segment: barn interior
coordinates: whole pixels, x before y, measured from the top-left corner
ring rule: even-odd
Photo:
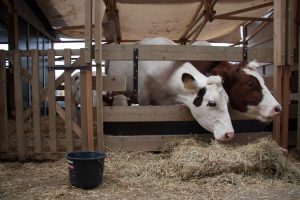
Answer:
[[[300,143],[299,64],[300,2],[295,0],[119,0],[0,0],[0,128],[0,199],[207,199],[300,199],[300,169]],[[282,106],[281,114],[274,117],[271,123],[264,123],[234,113],[230,113],[236,136],[231,142],[221,143],[213,140],[213,136],[196,122],[187,108],[181,105],[165,106],[105,106],[101,95],[107,91],[126,91],[126,77],[105,74],[110,60],[126,60],[134,62],[148,60],[190,60],[243,62],[256,59],[261,65],[257,70],[264,80],[267,87]],[[68,179],[68,164],[65,157],[67,152],[75,151],[107,151],[103,183],[95,189],[83,190],[71,185]],[[80,71],[80,121],[74,120],[72,113],[72,73]],[[175,46],[137,45],[140,40],[159,36],[166,37],[181,45]],[[209,41],[214,46],[193,46],[189,44],[199,40]],[[93,106],[93,95],[98,100]]]
[[[46,1],[36,0],[15,1],[1,0],[1,61],[2,96],[1,103],[1,123],[5,130],[1,135],[1,157],[9,159],[55,159],[67,151],[78,150],[100,150],[105,147],[120,147],[125,150],[135,150],[156,151],[167,141],[175,137],[185,137],[191,135],[200,135],[204,138],[211,139],[211,135],[196,123],[187,109],[177,106],[103,107],[100,99],[98,107],[92,107],[92,90],[101,96],[102,92],[107,90],[118,91],[126,90],[124,77],[114,76],[104,76],[106,64],[110,60],[133,60],[133,48],[139,48],[139,60],[189,59],[216,60],[239,61],[250,61],[256,59],[261,65],[259,72],[263,77],[267,86],[284,108],[280,116],[274,118],[272,123],[263,123],[234,114],[231,115],[236,133],[235,141],[246,142],[261,136],[272,135],[277,143],[283,148],[294,147],[300,148],[299,135],[298,103],[299,33],[299,3],[295,1],[281,1],[277,4],[271,0],[247,0],[243,1],[227,0],[212,1],[182,0],[167,1],[145,0],[140,1],[130,0],[113,0],[95,1],[67,0],[63,1],[55,0]],[[83,102],[81,109],[81,125],[76,124],[72,119],[70,107],[71,98],[70,90],[71,86],[70,77],[74,70],[79,70],[84,79],[81,85]],[[152,53],[150,49],[135,45],[140,40],[159,36],[166,37],[180,43],[183,48],[155,49],[158,53]],[[206,40],[215,46],[209,47],[197,47],[196,52],[191,52],[191,43],[197,40]],[[62,136],[57,135],[58,124],[56,117],[63,122]],[[41,123],[48,126],[46,136],[41,133]],[[26,127],[33,131],[28,136]],[[16,81],[16,73],[21,75]],[[61,96],[58,91],[63,91]],[[62,49],[56,49],[60,45]]]

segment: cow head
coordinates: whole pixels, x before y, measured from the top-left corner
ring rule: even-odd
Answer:
[[[230,117],[228,111],[228,97],[225,91],[222,86],[220,76],[212,76],[208,78],[204,86],[199,87],[199,85],[195,79],[191,74],[187,73],[182,73],[182,80],[185,93],[181,98],[184,99],[183,101],[189,108],[193,116],[196,120],[202,126],[207,130],[213,133],[215,138],[218,140],[224,141],[232,139],[234,135],[233,129]]]
[[[256,67],[259,65],[254,61],[248,63],[242,63],[234,65],[227,62],[222,62],[210,71],[214,75],[219,75],[223,77],[224,81],[223,85],[228,95],[231,108],[247,116],[264,122],[271,121],[272,117],[280,113],[281,111],[281,106],[275,99],[270,92],[266,86],[263,79],[256,70]]]

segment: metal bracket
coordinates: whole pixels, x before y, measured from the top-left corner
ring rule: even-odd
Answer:
[[[57,65],[53,67],[48,67],[49,72],[50,71],[55,70],[65,70],[67,71],[79,69],[80,70],[90,70],[91,66],[90,65],[78,66],[69,66],[67,67],[63,65]]]
[[[139,53],[138,55],[139,51],[138,48],[134,48],[133,51],[133,102],[136,103],[138,102],[138,69]]]

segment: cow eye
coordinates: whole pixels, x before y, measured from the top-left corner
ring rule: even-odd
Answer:
[[[216,105],[217,105],[215,101],[211,100],[209,100],[207,104],[207,106],[212,107],[216,107]]]
[[[256,86],[255,82],[251,80],[247,82],[247,85],[251,88],[255,88]]]

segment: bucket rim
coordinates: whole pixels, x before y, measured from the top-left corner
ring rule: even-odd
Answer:
[[[104,152],[98,151],[74,151],[70,152],[67,152],[65,155],[66,158],[69,159],[84,160],[92,160],[106,158],[107,156],[108,155]],[[99,154],[99,155],[92,158],[81,158],[69,156],[69,154],[70,154],[74,153],[72,154],[81,153],[94,153]]]

